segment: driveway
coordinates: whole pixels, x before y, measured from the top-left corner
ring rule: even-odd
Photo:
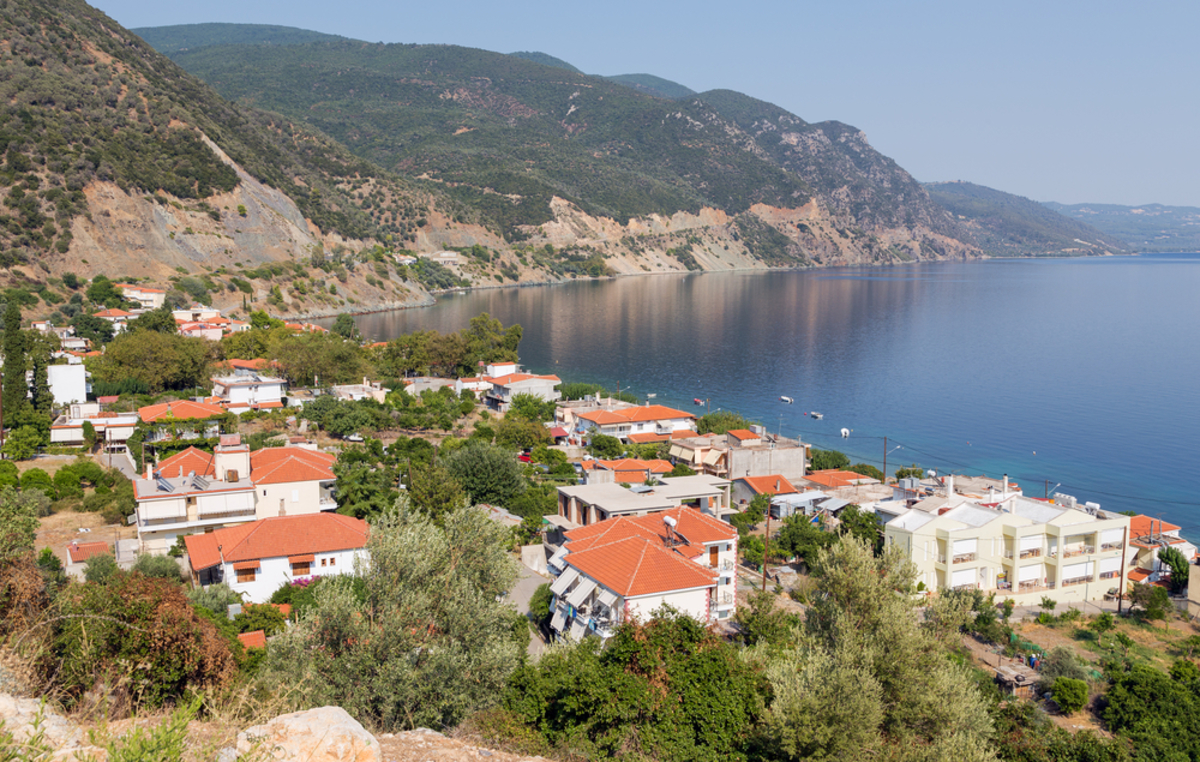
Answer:
[[[519,613],[529,616],[529,604],[534,593],[540,585],[550,582],[548,578],[543,577],[533,571],[523,564],[518,563],[518,577],[513,587],[506,595],[506,599],[514,605]],[[531,640],[528,651],[529,656],[534,660],[538,659],[547,647],[535,628],[531,627]]]

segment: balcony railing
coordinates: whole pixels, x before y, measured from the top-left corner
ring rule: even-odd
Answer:
[[[959,585],[953,587],[952,590],[958,591],[965,590],[972,590],[977,589],[977,584],[973,582]]]
[[[1063,580],[1062,587],[1067,587],[1081,584],[1090,583],[1093,581],[1093,576],[1086,576],[1084,577],[1079,577]]]
[[[1075,547],[1064,550],[1063,558],[1070,558],[1094,553],[1095,551],[1094,547],[1090,546],[1084,546],[1080,547]]]
[[[947,557],[944,555],[936,555],[936,562],[944,565],[947,561]]]
[[[1121,573],[1120,571],[1111,571],[1100,573],[1099,578],[1102,579],[1113,579],[1119,577]]]
[[[716,601],[718,605],[732,605],[736,599],[734,593],[726,592],[721,592],[716,595]]]
[[[977,553],[970,553],[966,554],[960,554],[953,557],[952,563],[955,564],[973,562],[977,560]]]
[[[1100,547],[1101,552],[1116,550],[1121,550],[1125,547],[1123,542],[1119,542],[1117,543],[1102,543]]]
[[[1020,551],[1019,558],[1024,559],[1036,557],[1040,557],[1042,554],[1042,548],[1036,549],[1028,549]]]

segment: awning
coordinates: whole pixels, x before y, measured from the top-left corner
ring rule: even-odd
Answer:
[[[306,555],[290,556],[288,559],[291,565],[308,563],[310,564],[314,562],[315,558],[314,554],[304,554]]]
[[[561,632],[566,617],[565,608],[559,605],[556,610],[550,624],[551,629],[557,632]]]
[[[597,586],[596,582],[587,578],[582,578],[579,583],[567,599],[567,603],[572,606],[578,607],[583,603]]]
[[[580,617],[576,617],[574,620],[570,629],[570,636],[572,640],[580,641],[586,631],[586,622]]]
[[[684,458],[684,449],[678,445],[671,445],[669,449],[669,457]],[[690,462],[691,460],[690,453],[685,458]]]
[[[601,588],[597,596],[599,602],[610,609],[613,609],[617,601],[618,597],[616,593],[606,588]]]
[[[568,548],[564,547],[554,553],[548,561],[549,565],[561,570],[565,568],[564,560],[568,552]]]
[[[568,567],[550,587],[551,592],[557,596],[561,596],[579,576],[578,571],[573,568]]]
[[[712,466],[716,464],[724,454],[722,450],[712,449],[703,457],[703,464]]]
[[[241,571],[256,570],[260,568],[260,560],[253,560],[251,561],[235,562],[233,566],[235,571]]]
[[[565,531],[572,529],[579,528],[581,525],[565,517],[555,514],[547,515],[542,518],[543,522],[557,527]]]

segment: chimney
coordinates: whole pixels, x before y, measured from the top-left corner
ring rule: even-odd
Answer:
[[[947,497],[953,497],[955,493],[954,484],[954,475],[950,474],[945,477],[945,482],[947,493]]]
[[[1003,476],[1003,487],[1002,498],[1006,499],[1008,495],[1008,476],[1006,472]]]
[[[148,460],[146,460],[145,465],[145,476],[146,480],[151,480],[153,477],[152,471],[153,467],[151,462]]]

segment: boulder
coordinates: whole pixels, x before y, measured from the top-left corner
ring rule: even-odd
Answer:
[[[237,750],[240,755],[247,755],[254,751],[269,761],[285,762],[383,762],[382,750],[377,740],[341,707],[327,706],[302,712],[281,715],[263,724],[249,728],[238,735]]]

